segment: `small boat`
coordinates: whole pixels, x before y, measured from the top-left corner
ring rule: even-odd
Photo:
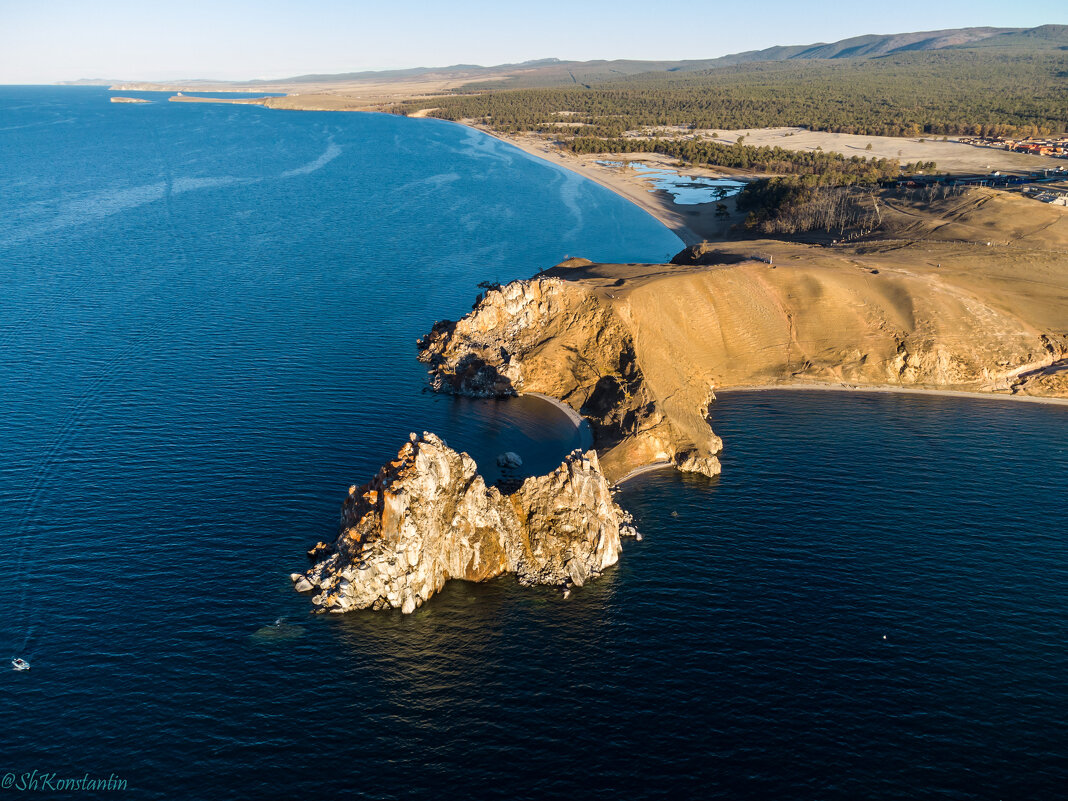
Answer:
[[[14,670],[21,671],[30,670],[30,664],[24,660],[15,656],[11,661]]]

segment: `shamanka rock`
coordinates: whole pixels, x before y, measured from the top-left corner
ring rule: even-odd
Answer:
[[[309,552],[314,566],[293,578],[298,588],[311,587],[316,593],[311,600],[319,612],[340,612],[363,608],[398,608],[408,614],[424,603],[450,579],[482,581],[513,572],[522,584],[582,584],[619,560],[621,534],[633,534],[629,516],[614,503],[595,452],[573,452],[552,473],[526,479],[512,495],[486,485],[470,455],[453,450],[431,432],[411,438],[368,484],[351,488],[342,508],[340,532],[335,544],[320,543]]]

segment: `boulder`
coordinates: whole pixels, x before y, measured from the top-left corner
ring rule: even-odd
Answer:
[[[523,462],[520,456],[514,452],[509,451],[501,454],[498,456],[496,461],[498,466],[502,468],[517,468],[522,466]]]

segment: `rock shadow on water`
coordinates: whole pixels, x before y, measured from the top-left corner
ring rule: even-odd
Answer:
[[[370,660],[391,674],[400,668],[414,680],[419,671],[432,669],[440,677],[442,671],[461,677],[468,682],[482,674],[491,674],[504,649],[517,646],[530,632],[554,630],[554,638],[580,641],[602,623],[620,587],[621,575],[617,565],[580,588],[574,588],[566,600],[557,586],[524,587],[512,574],[481,582],[451,580],[427,603],[408,616],[396,609],[379,611],[364,609],[327,617],[325,621],[354,660]]]
[[[276,645],[297,640],[304,636],[305,630],[304,626],[286,622],[284,618],[279,618],[274,623],[261,627],[248,637],[249,642],[258,645]]]

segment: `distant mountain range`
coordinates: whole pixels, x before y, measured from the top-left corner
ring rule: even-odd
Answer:
[[[729,55],[702,63],[706,67],[726,66],[759,61],[778,61],[807,59],[871,58],[904,51],[935,50],[951,47],[967,47],[978,42],[993,39],[1014,44],[1006,38],[1039,30],[980,27],[882,35],[865,35],[846,39],[831,43],[819,43],[808,45],[781,46]],[[1043,26],[1050,28],[1063,26]]]
[[[1007,51],[1068,50],[1068,25],[1045,25],[1034,28],[1010,28],[978,27],[880,35],[857,36],[835,42],[773,47],[761,50],[743,52],[710,59],[666,61],[619,60],[565,61],[553,58],[485,67],[467,64],[382,71],[367,71],[337,74],[311,74],[276,80],[257,80],[242,82],[199,80],[160,82],[159,86],[215,86],[261,88],[303,85],[317,85],[438,79],[456,81],[471,89],[542,87],[610,81],[632,75],[657,72],[696,72],[759,62],[776,62],[797,60],[870,59],[908,52],[953,49],[998,49]],[[119,84],[123,82],[84,79],[63,84]]]

